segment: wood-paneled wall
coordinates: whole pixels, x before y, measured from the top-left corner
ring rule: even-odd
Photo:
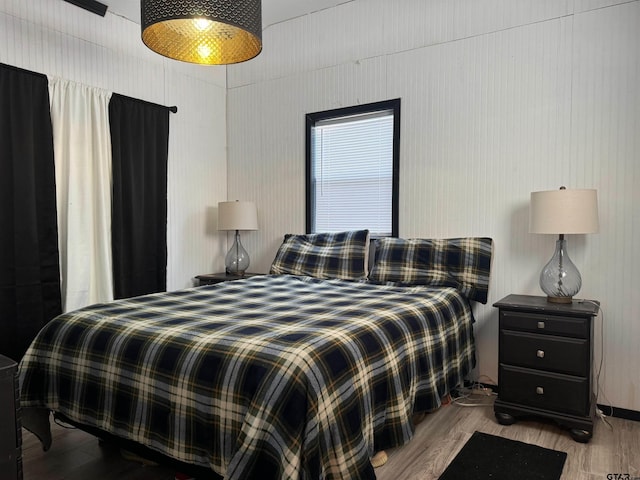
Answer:
[[[569,254],[584,276],[580,297],[600,300],[604,313],[597,322],[596,367],[605,347],[599,402],[640,412],[640,376],[632,366],[640,364],[640,248],[639,184],[640,168],[640,2],[617,0],[354,0],[326,10],[274,25],[264,30],[264,49],[260,56],[248,63],[228,67],[228,197],[254,201],[258,204],[260,230],[242,236],[253,259],[253,270],[266,272],[284,233],[305,231],[304,152],[304,117],[306,113],[398,97],[402,98],[400,193],[400,236],[409,237],[491,236],[496,241],[489,305],[477,307],[478,374],[497,379],[497,312],[490,304],[509,293],[540,294],[537,275],[553,253],[555,237],[528,233],[529,192],[560,187],[598,189],[601,228],[599,234],[569,236]]]
[[[169,290],[190,285],[195,274],[222,270],[227,238],[216,231],[215,212],[218,201],[229,199],[256,200],[261,230],[243,234],[243,240],[252,257],[252,270],[266,272],[284,233],[304,231],[304,115],[310,112],[398,97],[402,98],[400,233],[403,237],[491,236],[496,241],[489,306],[476,306],[479,373],[497,379],[497,314],[490,303],[511,292],[539,294],[537,275],[551,255],[555,238],[527,233],[529,192],[560,187],[598,188],[601,226],[600,234],[569,237],[569,253],[583,275],[582,297],[601,300],[604,314],[598,321],[596,365],[604,345],[603,389],[598,402],[640,411],[640,377],[628,366],[640,364],[640,301],[638,292],[640,226],[638,182],[640,175],[640,2],[619,0],[357,0],[271,26],[264,31],[264,50],[254,61],[227,67],[198,67],[166,60],[147,50],[140,41],[139,26],[110,12],[103,18],[58,0],[0,0],[0,62],[180,108],[171,118],[169,174]]]
[[[59,0],[0,0],[0,62],[116,92],[125,95],[161,104],[178,106],[178,113],[170,118],[168,193],[168,290],[192,286],[194,275],[223,269],[226,236],[216,231],[215,211],[218,201],[226,200],[226,67],[200,67],[164,59],[146,48],[140,38],[140,26],[111,12],[101,17]]]

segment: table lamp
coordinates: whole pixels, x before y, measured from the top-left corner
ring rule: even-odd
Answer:
[[[240,239],[240,230],[258,230],[257,211],[255,203],[247,201],[229,201],[227,202],[219,202],[218,207],[218,230],[235,230],[234,242],[225,258],[225,265],[226,273],[232,275],[243,276],[250,264],[250,259],[249,255],[242,245]]]
[[[530,204],[530,233],[546,234],[555,234],[559,235],[553,256],[543,269],[540,275],[540,287],[547,296],[548,302],[561,303],[572,303],[572,297],[580,291],[582,281],[580,273],[569,257],[567,251],[567,242],[564,237],[565,234],[582,234],[598,232],[599,227],[597,201],[597,191],[593,189],[576,189],[570,190],[562,186],[559,190],[532,192]]]

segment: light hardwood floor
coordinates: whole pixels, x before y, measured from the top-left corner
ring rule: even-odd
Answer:
[[[501,426],[495,421],[491,407],[463,407],[448,405],[429,415],[416,428],[415,438],[405,446],[388,451],[388,462],[376,470],[378,480],[436,480],[475,430],[566,452],[568,455],[561,480],[606,480],[609,473],[629,474],[629,479],[640,478],[640,423],[616,418],[608,418],[611,428],[601,421],[596,424],[593,438],[587,445],[574,442],[566,432],[551,423],[535,421],[521,421],[511,426]],[[99,446],[97,439],[79,430],[65,428],[55,425],[53,429],[54,439],[50,451],[43,453],[36,438],[31,434],[23,430],[24,480],[173,480],[175,471],[159,467],[142,466],[138,463],[124,460],[116,449],[108,446]]]
[[[606,480],[609,473],[628,473],[630,478],[640,477],[640,423],[616,418],[606,418],[612,428],[599,420],[594,429],[594,436],[588,444],[574,442],[568,433],[553,423],[529,420],[506,426],[499,425],[494,417],[491,401],[487,407],[463,407],[448,405],[429,415],[416,428],[415,436],[409,444],[389,452],[389,461],[377,470],[378,480],[412,480],[437,479],[475,430],[568,453],[561,480]]]

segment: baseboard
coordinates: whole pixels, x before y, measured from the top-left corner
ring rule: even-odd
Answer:
[[[602,411],[604,415],[617,418],[640,422],[640,412],[638,411],[626,409],[608,405],[597,404],[597,407]],[[495,393],[498,394],[499,392],[499,388],[497,385],[489,384],[483,384],[484,387],[489,388]],[[465,381],[465,387],[470,388],[475,383],[470,381]]]
[[[640,422],[640,412],[634,410],[630,410],[617,407],[613,407],[608,405],[597,404],[597,407],[605,414],[603,415],[629,420],[636,421]]]

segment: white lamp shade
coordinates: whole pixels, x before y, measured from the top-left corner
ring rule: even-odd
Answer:
[[[218,230],[258,230],[257,211],[255,203],[248,201],[230,201],[226,202],[219,202],[218,207]]]
[[[577,234],[596,233],[599,229],[599,225],[597,201],[597,191],[593,189],[562,189],[558,190],[532,192],[530,204],[530,220],[529,229],[530,233],[547,234]]]

